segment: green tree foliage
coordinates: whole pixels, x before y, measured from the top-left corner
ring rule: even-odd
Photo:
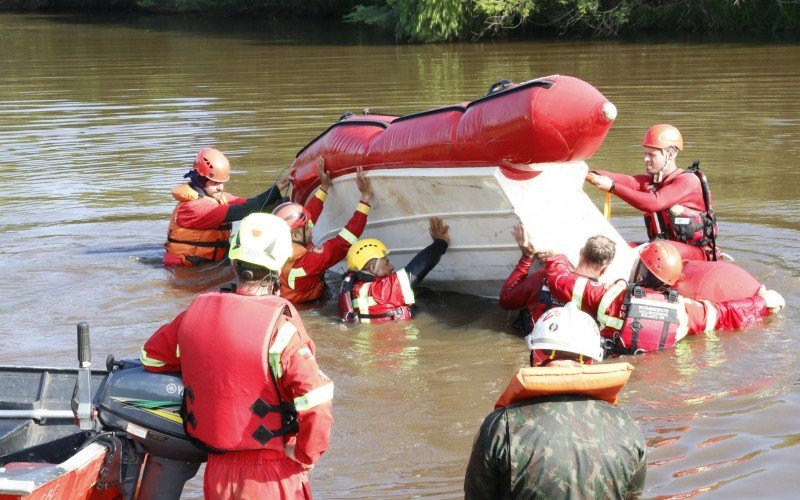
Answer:
[[[793,32],[800,31],[800,0],[373,0],[357,5],[345,20],[387,27],[394,30],[398,39],[421,42],[429,42],[490,37],[526,26],[543,33],[600,36],[608,37],[636,31],[704,33],[745,32],[760,33]]]

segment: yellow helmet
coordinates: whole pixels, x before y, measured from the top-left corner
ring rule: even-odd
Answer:
[[[292,245],[290,232],[288,224],[282,219],[271,214],[259,213],[253,213],[242,219],[240,226],[231,239],[231,246],[228,256],[231,261],[239,261],[247,263],[274,271],[279,271],[292,253]]]
[[[347,265],[349,270],[354,271],[361,271],[370,260],[375,258],[379,259],[384,257],[390,253],[389,249],[379,240],[374,238],[367,238],[358,241],[349,248],[347,255]]]

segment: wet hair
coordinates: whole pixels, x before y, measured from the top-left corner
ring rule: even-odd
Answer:
[[[615,255],[615,243],[607,237],[602,235],[596,235],[589,238],[580,252],[581,257],[585,259],[586,263],[596,268],[604,267],[610,264]]]

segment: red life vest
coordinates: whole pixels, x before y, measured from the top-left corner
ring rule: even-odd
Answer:
[[[359,320],[364,323],[380,323],[395,320],[406,320],[412,317],[411,305],[415,303],[415,296],[405,269],[401,270],[384,277],[375,278],[370,281],[358,281],[352,289],[352,305],[358,315]],[[374,278],[368,275],[360,275],[359,278]]]
[[[674,346],[680,325],[680,317],[679,308],[683,307],[678,293],[673,290],[661,291],[644,288],[634,284],[629,287],[627,294],[620,313],[624,317],[622,328],[613,335],[613,351],[619,354],[633,354],[660,350]]]
[[[169,224],[167,242],[164,247],[167,253],[177,256],[184,265],[192,265],[207,262],[216,262],[222,260],[227,254],[229,247],[229,239],[232,226],[230,222],[222,224],[218,227],[213,229],[194,229],[181,227],[177,221],[178,210],[181,204],[190,202],[195,203],[226,204],[227,200],[224,196],[220,203],[208,196],[199,197],[198,193],[191,188],[187,183],[173,189],[172,193],[174,198],[179,201],[172,214]]]
[[[212,292],[198,296],[188,309],[181,323],[178,339],[184,381],[185,425],[188,433],[213,450],[284,450],[284,436],[297,432],[296,412],[292,403],[275,382],[280,378],[280,359],[284,349],[295,334],[307,341],[307,335],[295,308],[286,300],[276,296],[248,296],[231,293]]]

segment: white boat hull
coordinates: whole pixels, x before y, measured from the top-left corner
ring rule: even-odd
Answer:
[[[601,233],[617,242],[617,256],[601,280],[607,282],[621,278],[628,279],[638,257],[582,190],[583,182],[588,166],[582,162],[535,165],[542,172],[532,179],[519,181],[506,178],[497,166],[458,168],[401,168],[369,171],[375,193],[367,225],[362,236],[381,239],[390,249],[392,263],[399,269],[431,241],[428,229],[428,217],[441,216],[450,227],[450,247],[438,266],[427,276],[425,284],[434,288],[497,298],[503,283],[521,255],[511,232],[512,226],[521,220],[531,232],[535,247],[566,254],[573,264],[577,263],[580,249],[588,237]],[[337,234],[351,216],[360,196],[352,174],[335,178],[324,209],[314,229],[315,242],[320,242]],[[346,270],[343,260],[331,270],[340,274]]]

